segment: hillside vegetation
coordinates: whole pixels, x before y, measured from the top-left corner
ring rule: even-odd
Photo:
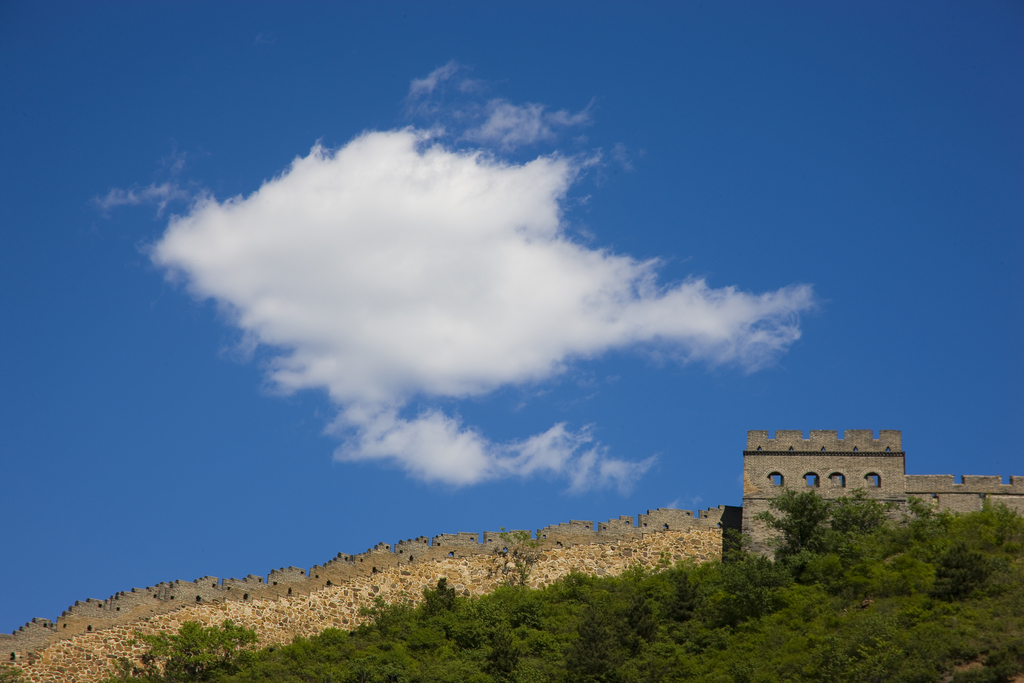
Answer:
[[[861,497],[829,502],[810,492],[780,498],[768,523],[780,533],[774,561],[733,549],[722,562],[631,570],[616,578],[597,578],[576,574],[540,591],[510,585],[478,599],[461,598],[442,580],[418,606],[377,604],[370,612],[371,622],[351,632],[332,630],[287,645],[256,650],[253,633],[227,623],[219,629],[190,624],[177,634],[145,638],[150,648],[145,667],[125,670],[111,681],[158,682],[183,681],[325,683],[404,681],[514,681],[619,682],[694,681],[747,683],[764,681],[972,683],[1011,681],[1024,667],[1024,519],[1000,505],[967,515],[935,513],[919,502],[901,522],[888,521],[884,506]]]

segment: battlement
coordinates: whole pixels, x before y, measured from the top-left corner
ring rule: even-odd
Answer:
[[[902,454],[901,430],[880,430],[878,439],[873,437],[873,430],[845,430],[843,439],[839,438],[836,430],[811,430],[809,437],[805,439],[802,430],[776,430],[774,438],[770,438],[767,430],[748,430],[746,454],[757,452],[817,452],[889,454]]]
[[[432,538],[432,545],[435,547],[473,547],[479,545],[479,534],[471,532],[459,532],[455,534],[440,534]]]
[[[955,493],[962,494],[1024,495],[1024,477],[1018,476],[1009,476],[1009,484],[1003,484],[1001,476],[967,475],[962,475],[962,483],[956,483],[954,475],[906,475],[906,493],[911,494]]]

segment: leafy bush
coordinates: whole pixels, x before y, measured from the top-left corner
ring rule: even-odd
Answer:
[[[108,680],[135,681],[149,683],[201,682],[221,680],[224,676],[236,673],[247,660],[257,639],[255,631],[236,626],[231,620],[225,620],[221,626],[204,627],[198,622],[188,621],[183,624],[177,634],[137,635],[138,639],[149,647],[141,659],[141,666],[131,664],[125,660],[120,661],[120,676]]]

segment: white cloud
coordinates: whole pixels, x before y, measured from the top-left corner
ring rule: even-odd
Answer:
[[[489,101],[486,107],[486,120],[480,126],[468,130],[464,135],[465,139],[476,142],[500,145],[503,150],[511,150],[522,145],[554,140],[557,129],[590,123],[589,106],[574,115],[565,110],[547,111],[543,105],[530,103],[523,105],[515,105],[500,99]]]
[[[105,197],[96,197],[93,201],[101,210],[106,211],[120,206],[133,205],[156,205],[158,209],[157,214],[161,216],[168,203],[177,200],[189,200],[190,194],[174,183],[166,182],[161,184],[151,184],[144,188],[133,187],[127,190],[116,188],[111,189]]]
[[[581,163],[552,154],[523,164],[506,163],[478,151],[452,151],[417,129],[364,133],[334,153],[318,146],[248,197],[197,199],[186,214],[174,217],[151,253],[154,263],[183,280],[197,297],[215,299],[247,337],[280,351],[269,367],[270,379],[283,391],[324,388],[340,409],[334,429],[346,439],[336,454],[339,459],[387,461],[422,479],[463,485],[506,476],[557,475],[568,479],[572,491],[612,485],[625,489],[651,465],[612,459],[585,429],[573,432],[560,423],[540,435],[501,445],[437,410],[402,416],[412,400],[483,395],[500,387],[551,379],[574,361],[595,357],[611,349],[647,346],[679,359],[734,364],[753,370],[769,362],[800,336],[797,315],[813,304],[810,287],[794,286],[760,294],[710,287],[700,278],[662,286],[657,283],[658,261],[644,261],[575,243],[562,232],[561,205]]]
[[[451,60],[446,64],[434,70],[424,78],[420,79],[413,79],[410,84],[409,92],[407,98],[414,99],[423,96],[432,94],[439,84],[451,78],[459,71],[460,67],[455,60]],[[463,81],[463,88],[468,83],[473,83],[470,81]]]
[[[616,487],[626,493],[653,462],[654,457],[638,463],[609,458],[599,445],[594,445],[589,430],[569,431],[562,422],[521,442],[495,444],[473,429],[465,428],[460,421],[435,410],[423,413],[411,420],[401,419],[395,410],[366,411],[359,407],[343,412],[337,425],[357,426],[357,436],[336,450],[336,459],[348,461],[382,460],[395,463],[419,479],[462,485],[511,476],[527,477],[536,474],[563,475],[571,481],[570,490],[580,492],[595,488]]]

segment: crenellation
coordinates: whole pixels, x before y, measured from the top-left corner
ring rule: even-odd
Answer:
[[[962,475],[962,483],[956,483],[954,475],[906,475],[906,493],[956,493],[961,494],[976,493],[1020,495],[1024,495],[1024,477],[1014,476],[1009,476],[1010,484],[1002,484],[1002,476],[974,475]]]
[[[648,510],[646,514],[639,515],[638,520],[639,527],[643,529],[664,530],[675,530],[688,529],[694,527],[696,522],[699,518],[692,511],[664,508],[659,508],[655,510]]]
[[[533,536],[528,530],[503,530],[505,531],[491,532],[485,531],[483,535],[483,543],[486,547],[486,551],[490,552],[493,545],[491,544],[500,544],[504,542],[506,538],[511,537],[512,534],[516,534],[525,533],[531,540]]]
[[[280,568],[276,570],[271,570],[268,577],[267,585],[275,585],[283,583],[291,583],[303,581],[307,578],[306,570],[298,567],[290,566],[287,568]]]
[[[432,547],[471,547],[480,545],[479,533],[471,532],[459,532],[455,534],[440,534],[432,538]]]
[[[563,522],[538,529],[535,537],[540,541],[554,541],[562,544],[589,543],[596,533],[593,521],[585,520],[571,520],[567,523]]]
[[[248,574],[245,578],[241,579],[230,578],[223,581],[222,585],[227,588],[236,588],[246,590],[258,590],[266,587],[263,576]]]
[[[635,533],[637,529],[635,523],[635,519],[631,516],[621,515],[615,519],[609,519],[608,522],[600,523],[597,529],[602,535],[611,534],[628,534]]]
[[[802,430],[776,430],[774,438],[769,438],[768,430],[750,430],[748,434],[746,451],[791,452],[805,453],[814,452],[833,452],[896,453],[902,451],[901,434],[900,430],[880,430],[878,438],[874,438],[872,430],[846,430],[840,439],[836,430],[810,430],[809,437],[805,439]]]

